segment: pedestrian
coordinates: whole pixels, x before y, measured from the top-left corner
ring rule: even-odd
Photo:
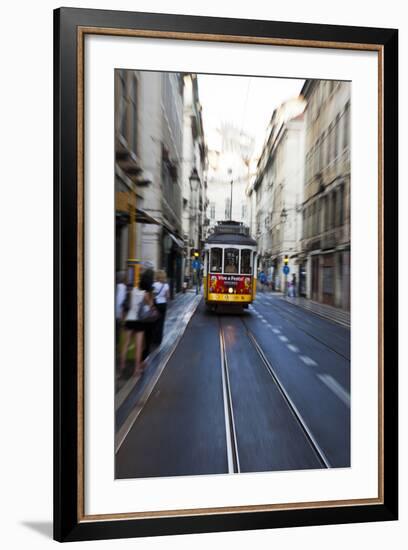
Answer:
[[[144,291],[148,293],[149,297],[149,306],[155,309],[154,305],[154,290],[153,286],[154,282],[154,271],[152,267],[150,267],[153,264],[149,264],[149,267],[141,274],[140,286]],[[144,361],[148,356],[151,351],[152,347],[152,342],[155,320],[154,322],[151,318],[149,322],[145,322],[144,333],[144,344],[142,354],[142,360]]]
[[[296,297],[296,274],[292,274],[292,280],[291,284],[292,288],[291,296],[294,297]]]
[[[156,345],[160,345],[162,341],[164,325],[168,301],[170,297],[170,290],[167,281],[167,276],[165,270],[158,270],[156,273],[156,280],[153,285],[154,299],[156,307],[161,315],[155,323],[153,331],[152,342]]]
[[[134,339],[135,352],[134,353],[135,359],[133,375],[144,373],[145,364],[142,357],[145,345],[145,334],[148,328],[149,323],[142,319],[142,315],[143,307],[151,308],[154,304],[152,291],[153,277],[153,271],[149,269],[144,272],[141,275],[138,287],[134,287],[130,292],[129,309],[125,316],[125,335],[122,349],[120,365],[120,374],[123,375],[126,365],[126,359],[132,336]]]
[[[267,281],[266,276],[263,270],[262,270],[259,275],[259,281],[260,279],[261,287],[262,291],[264,291],[264,288]]]
[[[125,272],[118,272],[116,276],[115,308],[115,331],[116,349],[118,349],[120,338],[120,332],[121,326],[124,316],[125,310],[124,312],[125,299],[126,301],[127,288],[125,282]]]

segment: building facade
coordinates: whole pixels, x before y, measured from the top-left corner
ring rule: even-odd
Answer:
[[[304,295],[313,300],[348,310],[350,306],[350,82],[306,80],[301,93],[307,101],[306,114],[306,151],[304,197],[302,208],[303,225],[300,262],[302,270],[305,274]]]
[[[182,214],[182,180],[184,77],[179,73],[143,71],[116,70],[115,75],[115,166],[116,228],[116,267],[121,270],[126,269],[131,263],[149,265],[156,269],[166,269],[172,294],[180,290],[182,285],[184,248]]]
[[[133,271],[134,276],[141,257],[141,233],[137,229],[137,225],[143,220],[154,225],[156,222],[148,217],[144,218],[143,206],[146,186],[152,184],[152,174],[147,173],[144,168],[145,164],[142,160],[141,127],[143,123],[138,103],[141,93],[141,77],[138,71],[115,70],[115,77],[115,266],[117,271]],[[137,280],[129,272],[129,282]]]
[[[184,79],[184,107],[183,140],[182,175],[182,227],[184,242],[184,265],[183,270],[185,279],[191,282],[192,272],[191,266],[194,250],[200,253],[202,249],[207,221],[206,216],[207,196],[206,163],[207,159],[201,110],[201,105],[199,99],[197,78],[196,74],[185,74]]]
[[[286,102],[274,111],[271,119],[268,136],[258,162],[257,171],[252,191],[255,195],[256,212],[255,221],[259,255],[259,268],[264,271],[273,289],[283,291],[287,286],[288,281],[293,279],[298,287],[299,273],[299,259],[302,224],[301,208],[303,197],[305,132],[304,100],[297,98]],[[286,259],[289,270],[289,275],[282,274]]]

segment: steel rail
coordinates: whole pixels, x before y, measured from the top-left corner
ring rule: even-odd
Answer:
[[[281,382],[267,357],[253,334],[246,325],[245,321],[241,317],[241,320],[246,330],[251,343],[261,359],[262,363],[272,378],[298,424],[302,430],[315,453],[320,463],[326,468],[331,468],[330,463],[304,419]]]
[[[232,399],[227,356],[223,329],[221,319],[218,318],[219,322],[220,354],[221,361],[222,383],[223,392],[224,412],[227,450],[228,472],[229,474],[240,473],[240,465],[235,425]]]

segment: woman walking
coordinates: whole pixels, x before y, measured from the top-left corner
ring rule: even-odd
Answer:
[[[127,288],[125,282],[125,272],[118,272],[116,277],[117,285],[116,283],[115,304],[115,316],[116,320],[115,333],[116,351],[118,348],[120,337],[121,326],[124,316],[125,312],[124,307],[126,298]]]
[[[133,375],[141,374],[146,366],[142,360],[142,355],[145,343],[144,337],[147,327],[147,323],[142,320],[142,312],[144,307],[151,308],[153,304],[152,284],[153,280],[153,271],[148,269],[140,277],[139,287],[134,287],[131,292],[130,301],[130,306],[125,318],[125,334],[123,347],[121,356],[120,373],[123,374],[126,366],[126,359],[128,350],[132,337],[134,338],[135,354],[135,362]]]
[[[156,280],[153,286],[155,299],[155,303],[160,315],[159,319],[155,322],[155,329],[153,337],[153,341],[155,345],[160,345],[163,337],[163,331],[167,307],[167,303],[170,297],[170,291],[165,271],[163,270],[158,270],[156,273]]]

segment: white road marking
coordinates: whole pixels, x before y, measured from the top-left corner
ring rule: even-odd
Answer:
[[[272,330],[275,334],[279,334],[280,332],[280,330],[275,328],[272,329]]]
[[[289,341],[287,337],[283,335],[279,335],[279,339],[284,342],[288,342]]]
[[[307,356],[301,355],[300,358],[306,365],[311,366],[317,366],[317,364],[314,360]]]
[[[292,352],[297,353],[299,352],[299,349],[295,346],[291,344],[288,344],[287,346]]]
[[[330,375],[326,374],[318,374],[319,379],[343,402],[349,409],[350,407],[350,396],[348,392]]]
[[[263,318],[261,320],[263,323],[267,323],[267,321]]]

